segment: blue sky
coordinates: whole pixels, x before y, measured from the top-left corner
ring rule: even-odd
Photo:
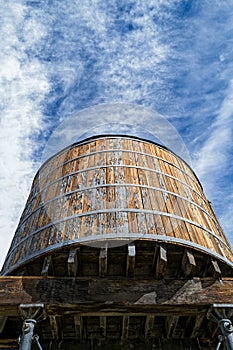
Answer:
[[[78,0],[54,0],[26,1],[6,0],[0,4],[0,29],[1,33],[0,52],[0,88],[1,92],[0,107],[0,159],[1,165],[0,188],[1,193],[0,204],[0,258],[2,262],[10,243],[26,200],[34,174],[40,165],[44,148],[53,130],[57,128],[59,123],[80,110],[97,104],[118,102],[133,103],[149,108],[162,114],[177,130],[188,148],[193,167],[202,182],[206,195],[213,205],[220,221],[228,237],[233,245],[232,213],[233,209],[233,154],[232,150],[233,80],[233,2],[229,0],[179,0],[146,0]]]

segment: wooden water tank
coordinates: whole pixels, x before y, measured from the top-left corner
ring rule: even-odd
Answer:
[[[197,274],[203,275],[207,258],[221,265],[221,270],[232,271],[233,265],[233,257],[230,245],[221,228],[209,202],[204,196],[202,187],[189,165],[165,147],[139,138],[124,136],[97,136],[72,145],[46,161],[35,177],[29,197],[3,268],[2,275],[19,274],[25,266],[33,266],[48,254],[53,255],[54,259],[68,248],[80,246],[95,250],[94,244],[101,246],[107,242],[115,242],[115,246],[121,246],[126,242],[135,241],[137,246],[153,244],[152,250],[159,245],[166,246],[173,255],[186,251],[194,252],[195,257],[202,265]],[[140,265],[150,263],[142,251]]]

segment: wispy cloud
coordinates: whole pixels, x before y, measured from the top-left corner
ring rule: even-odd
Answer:
[[[51,94],[48,103],[51,113],[55,110],[57,114],[63,118],[80,109],[100,103],[113,102],[130,102],[139,103],[149,107],[169,100],[170,91],[163,88],[166,68],[165,62],[170,45],[163,43],[160,39],[155,17],[160,11],[163,1],[155,6],[153,1],[134,1],[130,3],[120,2],[91,1],[85,0],[80,7],[80,1],[75,1],[65,6],[58,2],[51,2],[47,9],[55,23],[59,23],[58,29],[47,38],[43,53],[43,59],[49,60],[48,68],[51,79],[54,84],[54,90]]]
[[[232,116],[233,118],[233,81],[231,81],[227,94],[224,100],[217,117],[215,121],[208,127],[208,136],[204,144],[200,150],[197,156],[196,165],[195,165],[198,172],[202,177],[207,176],[214,173],[216,176],[220,177],[227,173],[231,168],[232,149],[233,129]]]
[[[195,161],[195,168],[201,178],[208,196],[213,202],[222,223],[228,233],[233,236],[230,213],[232,206],[232,165],[231,145],[232,135],[231,116],[233,95],[232,42],[233,23],[232,19],[233,5],[230,1],[205,0],[197,2],[191,1],[174,2],[173,0],[147,1],[138,0],[128,1],[78,0],[68,1],[30,1],[14,0],[4,2],[0,7],[1,20],[0,69],[1,175],[0,179],[1,205],[0,213],[1,217],[0,256],[4,254],[11,239],[30,187],[31,181],[38,164],[35,154],[45,141],[45,137],[40,137],[40,132],[50,133],[62,119],[82,109],[99,103],[114,102],[138,103],[166,115],[178,129]],[[43,119],[51,122],[48,131]]]
[[[39,7],[37,2],[31,2],[26,5],[21,1],[6,2],[1,8],[1,38],[0,72],[1,106],[1,176],[0,180],[1,202],[0,216],[1,220],[0,251],[1,262],[11,240],[28,194],[32,179],[38,165],[35,153],[45,140],[39,137],[39,133],[47,130],[42,120],[48,118],[54,127],[64,117],[84,107],[102,102],[117,101],[137,102],[146,99],[148,105],[155,85],[159,91],[161,64],[165,60],[167,46],[159,43],[157,30],[153,22],[154,7],[150,3],[146,4],[136,1],[134,5],[108,4],[86,0],[80,5],[80,1],[66,2],[53,1],[49,2],[42,1]]]
[[[232,126],[233,102],[232,36],[233,24],[232,20],[233,4],[228,1],[214,1],[204,0],[200,2],[183,2],[179,4],[169,1],[165,4],[168,14],[161,13],[159,20],[161,24],[159,33],[164,43],[170,42],[167,61],[167,75],[165,80],[171,88],[171,99],[167,106],[161,105],[163,111],[178,129],[186,143],[193,160],[194,168],[202,183],[207,196],[212,202],[220,221],[233,246],[233,225],[229,223],[231,209],[233,187],[232,176],[233,171],[232,164],[233,157],[232,152],[232,141],[233,137]]]
[[[233,243],[232,217],[233,201],[233,187],[232,178],[233,168],[232,164],[233,160],[232,146],[233,134],[233,126],[232,122],[233,112],[233,81],[231,81],[226,96],[218,113],[217,119],[215,121],[209,128],[208,135],[205,142],[196,155],[195,164],[195,168],[203,183],[207,194],[216,204],[217,210],[218,210],[221,222],[232,243]]]
[[[0,93],[1,97],[0,114],[0,125],[1,129],[0,148],[1,176],[0,174],[0,218],[1,224],[0,247],[0,262],[2,262],[16,227],[17,222],[21,214],[31,183],[36,167],[33,157],[33,153],[39,146],[32,140],[42,128],[42,121],[43,117],[41,105],[41,101],[48,90],[49,85],[45,75],[43,66],[36,57],[29,57],[26,51],[38,43],[45,33],[35,17],[28,15],[26,7],[16,2],[7,3],[1,5],[1,30],[0,73]]]

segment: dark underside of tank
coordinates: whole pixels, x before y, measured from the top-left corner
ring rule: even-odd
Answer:
[[[233,270],[231,262],[228,264],[215,256],[187,246],[178,244],[159,243],[153,240],[139,239],[131,242],[126,240],[108,241],[108,243],[102,241],[85,244],[68,245],[27,260],[26,262],[11,270],[5,275],[26,276],[39,276],[44,275],[62,277],[69,276],[69,258],[70,254],[75,254],[77,260],[75,276],[84,277],[92,277],[100,275],[100,267],[101,255],[105,249],[106,261],[106,270],[105,275],[109,277],[138,277],[161,278],[192,277],[210,277],[217,278],[233,276]],[[131,260],[133,261],[131,270],[127,271],[128,261],[130,258],[130,254],[133,254]]]

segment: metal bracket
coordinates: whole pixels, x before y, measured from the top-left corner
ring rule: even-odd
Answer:
[[[29,319],[33,319],[37,322],[45,319],[46,317],[44,306],[44,304],[20,304],[19,307],[19,311],[21,315],[24,320]]]
[[[34,328],[37,322],[41,320],[45,319],[45,317],[44,304],[20,304],[19,307],[19,311],[23,319],[22,335],[20,338],[20,350],[31,350],[31,346],[34,336]]]
[[[39,350],[43,350],[39,341],[39,337],[36,333],[36,335],[34,335],[33,340],[37,345],[37,346]]]
[[[231,320],[230,319],[233,314],[233,304],[213,304],[209,311],[208,310],[207,318],[217,323],[220,328],[222,332],[222,336],[219,336],[219,342],[217,348],[218,350],[220,347],[222,342],[225,341],[226,346],[227,350],[233,350],[233,325]]]
[[[216,350],[219,350],[223,341],[223,337],[224,336],[220,335],[218,337],[218,344]]]

